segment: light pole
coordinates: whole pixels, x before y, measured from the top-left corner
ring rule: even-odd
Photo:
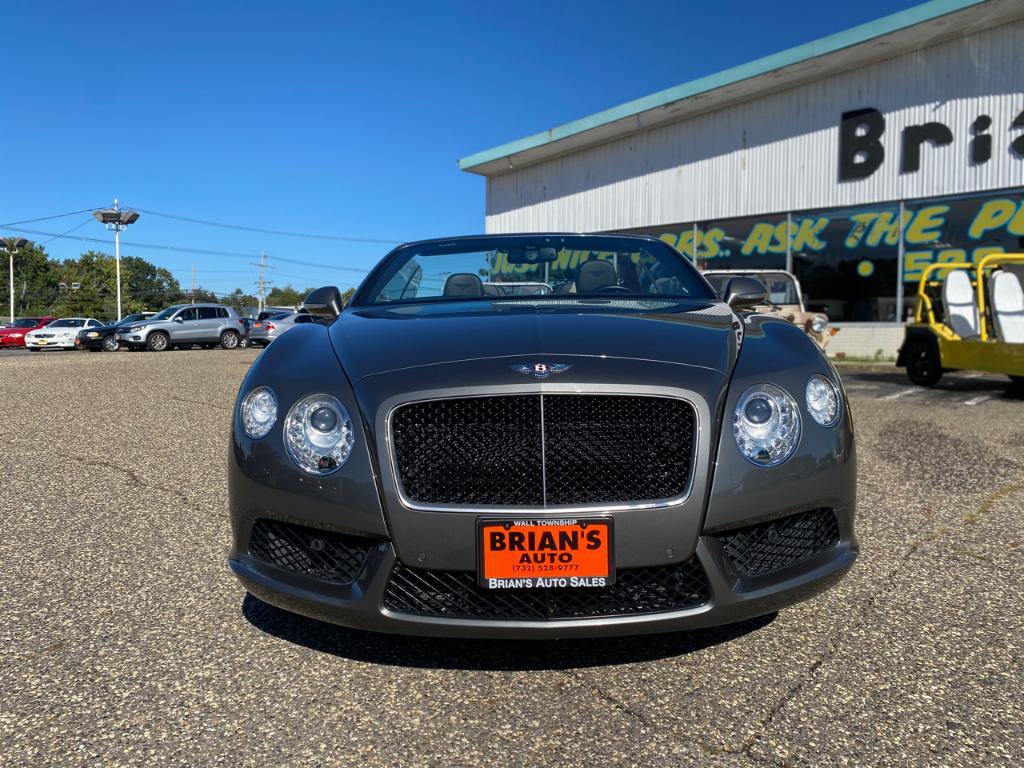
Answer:
[[[93,215],[97,220],[105,225],[107,229],[115,232],[116,291],[117,297],[117,318],[119,322],[122,318],[119,237],[120,231],[124,229],[129,225],[135,223],[140,216],[137,212],[130,210],[123,211],[119,209],[118,200],[114,198],[114,208],[94,211]]]
[[[15,319],[14,314],[14,279],[13,260],[16,253],[27,246],[29,240],[22,238],[6,237],[8,238],[0,238],[0,249],[7,252],[9,256],[9,284],[10,292],[9,296],[10,300],[10,321],[12,325]]]

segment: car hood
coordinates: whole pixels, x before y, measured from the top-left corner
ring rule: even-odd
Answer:
[[[442,302],[348,309],[331,325],[331,338],[342,365],[353,383],[370,376],[401,370],[481,359],[539,357],[535,362],[556,363],[555,357],[605,358],[675,364],[708,369],[724,376],[734,363],[737,347],[733,312],[721,302],[635,299],[593,300],[549,299]]]

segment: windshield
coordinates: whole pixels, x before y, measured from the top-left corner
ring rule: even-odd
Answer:
[[[724,293],[728,283],[733,277],[749,277],[757,280],[765,286],[767,297],[766,302],[775,305],[800,305],[800,299],[793,277],[785,273],[743,272],[731,272],[727,273],[709,273],[705,274],[706,279],[710,282],[720,296]]]
[[[126,315],[118,324],[126,324],[140,321],[146,319],[146,315],[139,313]]]
[[[39,322],[38,318],[17,319],[10,327],[23,329],[26,328],[34,328]]]
[[[169,319],[174,313],[181,309],[182,305],[175,305],[164,309],[147,319],[151,321]]]
[[[448,300],[465,300],[526,297],[530,299],[656,297],[709,299],[714,297],[695,269],[681,256],[661,241],[627,237],[583,236],[516,236],[419,243],[397,249],[370,277],[353,304],[360,305]]]
[[[82,327],[86,321],[81,318],[66,318],[57,320],[46,327],[52,328],[59,327]]]

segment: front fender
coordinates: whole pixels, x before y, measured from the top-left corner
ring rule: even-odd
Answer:
[[[856,491],[856,463],[853,425],[845,392],[839,375],[816,344],[800,329],[787,322],[764,316],[749,315],[744,318],[745,335],[725,400],[714,475],[708,502],[704,530],[712,531],[745,525],[799,511],[821,507],[854,510]],[[788,460],[776,467],[766,468],[754,465],[739,452],[732,431],[733,415],[739,398],[751,385],[768,382],[785,389],[799,405],[801,420],[801,436],[796,450]],[[808,379],[815,374],[825,375],[838,385],[843,398],[843,412],[835,427],[822,427],[812,419],[806,408],[805,390]]]
[[[306,324],[291,330],[260,354],[243,381],[233,411],[228,465],[229,505],[238,532],[244,521],[265,517],[311,524],[351,534],[384,538],[387,532],[369,452],[366,430],[349,382],[336,356],[326,327],[316,324]],[[283,424],[290,407],[302,397],[316,393],[327,393],[337,398],[351,414],[356,443],[350,458],[337,472],[322,478],[307,475],[296,467],[286,453],[283,436]],[[261,385],[270,387],[278,399],[278,417],[269,434],[257,441],[248,437],[240,424],[239,409],[241,401],[250,390]]]

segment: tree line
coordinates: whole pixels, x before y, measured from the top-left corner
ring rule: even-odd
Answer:
[[[111,319],[116,317],[116,264],[112,255],[91,250],[82,253],[77,259],[57,260],[50,257],[42,246],[34,243],[14,255],[14,313],[16,317],[45,315],[62,316],[81,316]],[[243,313],[258,304],[257,297],[238,288],[229,294],[219,294],[197,287],[194,292],[183,288],[170,271],[139,257],[128,256],[121,258],[122,313],[158,310],[175,303],[208,301],[226,304]],[[288,285],[274,288],[266,296],[266,304],[273,306],[297,306],[312,289],[299,290]],[[0,271],[0,318],[9,315],[9,271],[6,263]],[[349,288],[345,299],[353,292]]]

